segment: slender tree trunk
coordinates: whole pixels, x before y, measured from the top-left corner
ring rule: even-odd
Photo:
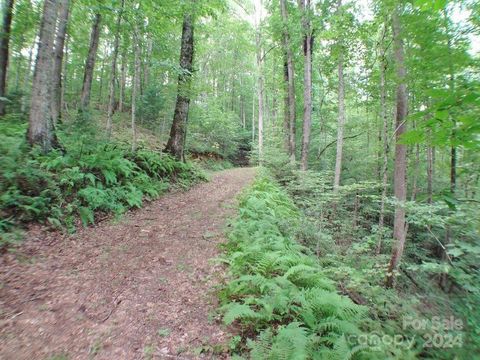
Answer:
[[[121,75],[120,84],[119,105],[119,110],[120,112],[124,112],[125,101],[125,97],[126,77],[126,55],[124,51],[122,54]]]
[[[184,15],[182,31],[181,49],[180,56],[180,67],[182,71],[179,76],[178,81],[178,90],[173,121],[168,142],[165,151],[173,155],[178,160],[184,160],[184,147],[190,100],[190,96],[191,80],[193,68],[194,44],[194,27],[192,15],[188,13]]]
[[[132,110],[131,117],[132,139],[132,152],[135,152],[137,148],[137,135],[136,124],[137,106],[140,89],[141,79],[141,49],[139,41],[140,40],[138,25],[135,30],[135,34],[134,39],[135,40],[134,47],[134,72],[132,92]]]
[[[394,43],[395,47],[395,55],[397,78],[398,83],[397,88],[396,100],[397,104],[396,127],[395,161],[394,176],[394,193],[397,203],[395,210],[393,235],[394,241],[390,263],[388,269],[386,283],[386,287],[392,287],[394,283],[394,278],[403,254],[406,237],[406,219],[404,204],[406,200],[406,145],[400,143],[400,139],[406,130],[407,101],[406,82],[406,70],[404,60],[404,50],[401,26],[399,15],[399,9],[395,7],[392,18]]]
[[[344,86],[343,65],[343,61],[341,53],[340,56],[338,66],[338,79],[339,83],[338,92],[338,119],[337,138],[336,161],[334,179],[334,192],[337,192],[340,185],[341,173],[343,150],[343,139],[345,120],[345,101]]]
[[[299,0],[299,4],[303,13],[302,18],[302,24],[304,40],[304,101],[303,124],[303,130],[300,168],[304,171],[308,169],[308,159],[310,140],[312,108],[312,53],[313,37],[311,29],[309,17],[310,7],[310,0]]]
[[[61,112],[67,110],[66,100],[67,76],[68,53],[70,36],[66,36],[65,45],[64,57],[64,61],[62,63],[62,68],[63,80],[61,85],[60,100],[60,106]]]
[[[343,151],[343,137],[345,121],[345,92],[344,88],[343,59],[343,45],[340,40],[338,44],[339,49],[338,68],[338,119],[337,138],[336,161],[334,179],[333,189],[336,194],[340,185]],[[339,11],[342,4],[341,0],[336,1]]]
[[[385,208],[385,204],[387,195],[388,183],[388,158],[390,150],[389,148],[388,131],[389,126],[388,122],[386,102],[386,72],[387,70],[386,53],[385,45],[386,25],[384,24],[381,42],[381,51],[380,74],[380,107],[381,117],[383,121],[383,127],[381,137],[383,144],[383,162],[381,171],[382,183],[382,189],[380,209],[379,220],[378,240],[376,250],[376,255],[380,254],[382,249]]]
[[[264,84],[262,64],[262,54],[260,34],[260,30],[257,28],[256,37],[256,44],[257,50],[256,50],[258,78],[257,79],[258,103],[258,153],[260,165],[262,163],[263,155],[263,136],[264,114]]]
[[[26,113],[27,108],[28,104],[28,98],[27,94],[28,92],[27,90],[29,86],[29,78],[30,78],[33,59],[33,54],[36,41],[36,38],[34,42],[29,51],[29,55],[27,68],[24,75],[22,86],[23,94],[21,104],[21,111],[22,113]]]
[[[55,43],[55,53],[53,75],[53,90],[52,113],[53,120],[56,122],[61,119],[62,107],[62,72],[63,66],[64,48],[66,36],[68,22],[70,2],[69,0],[59,0],[59,11],[58,26]]]
[[[106,57],[109,55],[105,55],[102,57],[102,61],[100,71],[100,79],[98,95],[98,108],[102,108],[103,91],[104,77],[105,70],[106,64],[105,65]]]
[[[53,73],[54,57],[53,50],[55,29],[57,16],[57,0],[45,0],[43,8],[43,14],[40,28],[39,43],[33,81],[29,122],[29,126],[27,136],[29,142],[32,146],[39,145],[45,154],[54,148],[60,147],[56,137],[54,123],[52,116],[51,109],[52,94],[53,90],[51,81]]]
[[[111,71],[111,75],[109,87],[109,99],[107,113],[107,127],[106,125],[108,139],[110,138],[112,133],[112,117],[114,112],[115,102],[115,88],[117,68],[117,62],[119,43],[119,38],[121,27],[122,18],[124,7],[125,0],[122,0],[121,5],[120,11],[117,18],[114,40],[112,58]]]
[[[252,102],[252,147],[255,142],[255,123],[256,125],[255,118],[255,89],[253,89],[252,94],[253,95]]]
[[[99,42],[101,29],[101,25],[102,17],[100,13],[97,13],[94,20],[91,33],[89,49],[88,54],[85,65],[83,82],[81,96],[81,101],[80,108],[81,112],[87,111],[90,103],[91,87],[92,87],[93,75]]]
[[[285,109],[285,118],[288,146],[288,151],[291,161],[295,163],[296,157],[296,105],[295,96],[294,73],[293,55],[290,43],[290,35],[288,29],[288,13],[286,4],[286,0],[281,0],[280,3],[284,29],[283,32],[283,42],[285,61],[285,80],[286,84]]]
[[[8,64],[9,52],[10,33],[13,13],[14,0],[6,0],[4,4],[4,9],[3,17],[2,30],[0,34],[0,97],[5,97],[6,93],[6,84]],[[5,108],[6,103],[0,99],[0,116],[5,115]]]
[[[427,150],[427,200],[429,204],[431,204],[433,200],[433,171],[433,156],[434,148],[428,145]]]
[[[449,111],[449,118],[452,123],[450,155],[450,191],[452,196],[455,196],[457,185],[457,148],[455,143],[456,135],[456,127],[457,125],[455,117]],[[455,77],[454,62],[452,54],[452,40],[450,32],[450,27],[447,9],[444,12],[444,24],[447,37],[447,41],[448,57],[450,58],[449,65],[449,89],[452,95],[455,93]],[[448,274],[442,272],[440,279],[440,285],[445,291],[447,284]],[[451,229],[449,225],[447,225],[445,235],[445,245],[450,244],[451,233]],[[442,260],[447,261],[447,255],[444,249],[442,249]]]

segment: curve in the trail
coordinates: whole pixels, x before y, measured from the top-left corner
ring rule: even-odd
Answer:
[[[201,184],[186,192],[169,194],[139,210],[131,212],[118,222],[104,222],[93,228],[82,229],[75,236],[66,236],[56,233],[46,233],[39,228],[28,233],[29,240],[14,253],[0,257],[0,359],[47,359],[64,354],[66,359],[89,359],[197,358],[201,347],[208,348],[224,341],[226,336],[221,325],[210,317],[217,303],[212,289],[223,277],[222,267],[209,260],[218,256],[218,243],[222,242],[225,222],[233,212],[233,203],[237,194],[254,179],[255,169],[239,168],[213,174],[210,182]]]

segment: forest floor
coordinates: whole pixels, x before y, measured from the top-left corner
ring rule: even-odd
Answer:
[[[213,356],[202,352],[224,343],[228,337],[224,327],[213,317],[217,302],[214,289],[225,277],[223,266],[212,261],[220,252],[218,244],[223,242],[226,220],[233,214],[236,195],[253,180],[255,170],[250,168],[238,168],[213,174],[210,182],[198,185],[186,192],[170,193],[138,210],[130,212],[119,221],[105,221],[93,227],[81,229],[74,235],[43,231],[39,226],[31,229],[26,235],[26,242],[14,251],[0,256],[0,359],[189,359]]]

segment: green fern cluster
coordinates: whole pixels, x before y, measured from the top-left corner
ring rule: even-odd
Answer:
[[[326,277],[317,260],[307,248],[292,240],[291,229],[298,223],[299,215],[297,209],[287,195],[272,181],[266,177],[260,177],[240,200],[239,215],[230,234],[225,261],[229,265],[231,280],[221,292],[223,302],[224,322],[228,324],[236,323],[240,325],[252,359],[349,359],[358,356],[363,348],[347,342],[347,335],[360,333],[357,327],[367,309],[353,303],[349,298],[337,294],[334,284]]]
[[[142,201],[155,198],[168,189],[171,182],[175,182],[184,188],[205,178],[194,166],[180,162],[167,155],[144,149],[132,153],[128,147],[94,138],[90,139],[78,132],[68,135],[69,141],[64,141],[65,147],[64,152],[56,151],[43,155],[28,148],[24,141],[25,124],[18,119],[0,123],[0,214],[2,219],[0,223],[0,245],[10,242],[11,234],[23,223],[34,221],[46,222],[55,227],[66,227],[73,230],[77,215],[85,225],[95,222],[95,213],[100,212],[120,214],[130,208],[142,206]]]

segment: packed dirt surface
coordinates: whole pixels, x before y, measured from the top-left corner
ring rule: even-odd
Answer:
[[[224,278],[224,268],[213,260],[220,252],[218,244],[224,241],[225,222],[233,214],[236,195],[253,180],[255,169],[241,168],[215,173],[210,182],[199,185],[186,192],[172,193],[124,216],[119,222],[105,221],[94,227],[81,230],[73,236],[33,229],[27,235],[27,240],[17,251],[0,256],[0,360],[74,359],[173,359],[224,358],[221,345],[229,338],[226,330],[215,316],[216,300],[214,289]]]

